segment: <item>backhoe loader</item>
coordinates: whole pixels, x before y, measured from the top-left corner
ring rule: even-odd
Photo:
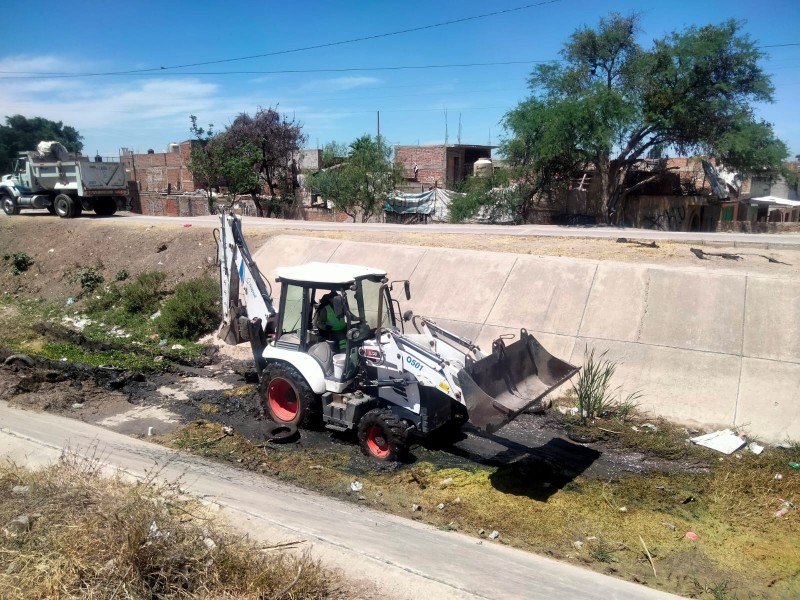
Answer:
[[[276,269],[280,292],[276,307],[270,284],[257,267],[243,237],[240,217],[225,211],[220,215],[221,227],[214,232],[217,245],[223,318],[219,336],[229,344],[249,342],[259,379],[259,403],[264,415],[279,425],[313,428],[322,426],[335,431],[355,431],[364,453],[381,461],[402,460],[413,438],[428,436],[469,423],[482,433],[495,432],[573,376],[579,369],[549,354],[532,335],[522,328],[518,340],[506,345],[507,335],[494,341],[488,355],[470,340],[442,328],[434,321],[407,311],[400,317],[400,301],[391,294],[396,290],[410,301],[411,293],[409,281],[389,282],[386,271],[362,266],[320,262]]]

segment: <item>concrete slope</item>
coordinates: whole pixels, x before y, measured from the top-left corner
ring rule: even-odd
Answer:
[[[155,471],[162,480],[180,481],[183,489],[223,508],[230,522],[258,540],[307,540],[315,557],[339,567],[356,580],[377,582],[377,593],[356,593],[353,597],[391,599],[538,599],[561,598],[657,600],[677,597],[490,542],[478,540],[323,496],[232,467],[137,440],[92,425],[49,414],[19,411],[0,401],[0,457],[23,464],[45,464],[58,458],[62,448],[69,447],[70,451],[100,457],[106,464],[139,478]]]
[[[354,263],[388,269],[390,279],[411,279],[412,287],[411,309],[488,348],[498,335],[527,328],[555,355],[580,365],[588,348],[618,362],[615,383],[622,386],[622,394],[642,390],[641,409],[675,420],[708,426],[741,426],[765,440],[800,439],[800,308],[800,281],[747,273],[722,272],[695,267],[675,267],[449,249],[413,247],[283,236],[270,239],[254,256],[261,269],[274,279],[274,268],[311,260]]]

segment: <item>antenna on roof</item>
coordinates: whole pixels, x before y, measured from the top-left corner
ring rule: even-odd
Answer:
[[[457,142],[460,146],[461,144],[462,125],[461,120],[461,113],[459,113],[458,133],[457,138]]]

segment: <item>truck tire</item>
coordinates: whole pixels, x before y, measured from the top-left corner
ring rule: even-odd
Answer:
[[[358,423],[358,435],[359,443],[363,453],[371,457],[384,462],[391,462],[401,460],[406,456],[408,449],[405,424],[390,409],[374,409],[367,412]]]
[[[318,426],[321,416],[321,400],[313,391],[300,373],[291,365],[284,363],[277,363],[270,366],[262,380],[259,392],[260,401],[267,416],[276,423],[309,428]]]
[[[3,210],[8,216],[17,215],[20,213],[20,208],[18,204],[16,199],[11,195],[7,193],[3,193],[0,197],[2,204]]]
[[[74,218],[80,216],[82,209],[80,201],[66,194],[60,194],[55,197],[53,204],[55,212],[60,218]]]
[[[111,197],[102,197],[94,199],[94,212],[100,216],[110,216],[116,213],[117,207],[115,198]]]

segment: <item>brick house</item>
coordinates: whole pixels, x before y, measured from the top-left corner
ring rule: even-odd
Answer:
[[[197,183],[188,167],[192,146],[198,142],[192,140],[188,140],[177,144],[169,144],[168,151],[158,153],[150,152],[143,154],[134,153],[125,148],[121,150],[120,161],[125,165],[129,182],[136,182],[139,192],[193,192],[198,188]]]
[[[405,179],[410,183],[418,183],[427,188],[434,187],[451,188],[472,174],[474,163],[481,158],[491,158],[491,151],[495,146],[448,144],[440,145],[414,146],[395,146],[395,164],[401,166]]]

